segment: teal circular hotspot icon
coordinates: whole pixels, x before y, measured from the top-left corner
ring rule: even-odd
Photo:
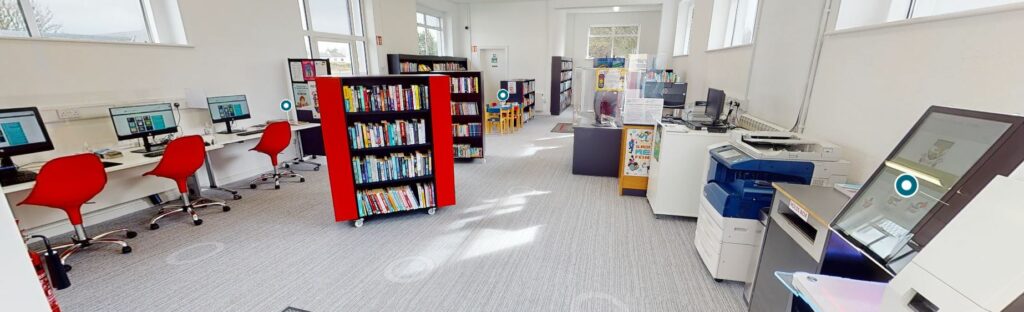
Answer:
[[[897,194],[904,198],[912,197],[918,193],[919,187],[919,183],[918,179],[914,176],[910,174],[905,173],[897,177],[894,183],[894,187]]]
[[[280,106],[281,110],[286,112],[290,111],[293,107],[293,105],[291,101],[286,99],[281,101]]]
[[[509,91],[505,89],[500,89],[497,94],[497,97],[499,101],[507,101],[509,97]]]

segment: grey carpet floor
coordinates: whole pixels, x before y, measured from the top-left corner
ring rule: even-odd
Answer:
[[[571,175],[571,134],[548,132],[558,122],[567,122],[569,117],[539,116],[514,135],[488,135],[486,160],[456,164],[457,206],[441,209],[433,216],[418,212],[368,219],[363,228],[333,221],[326,171],[305,172],[307,183],[283,185],[282,190],[242,190],[243,199],[231,202],[232,212],[201,211],[205,224],[196,228],[179,216],[164,220],[161,229],[152,232],[145,226],[152,210],[91,227],[94,232],[123,225],[137,230],[140,236],[130,241],[135,251],[124,256],[110,249],[85,252],[70,258],[72,287],[56,293],[64,311],[281,311],[289,307],[316,312],[323,311],[743,311],[742,283],[714,283],[702,265],[692,243],[696,223],[691,219],[654,218],[644,198],[617,196],[616,179]]]

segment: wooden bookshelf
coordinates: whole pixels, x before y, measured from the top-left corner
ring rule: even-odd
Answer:
[[[500,82],[501,88],[509,91],[509,98],[506,102],[513,103],[521,103],[524,116],[523,120],[524,123],[533,117],[535,112],[536,84],[534,79],[515,79],[511,80],[505,80]]]
[[[323,134],[335,221],[353,221],[356,227],[362,227],[365,218],[379,215],[425,209],[431,215],[439,208],[455,205],[453,148],[450,107],[451,97],[449,77],[442,75],[398,75],[394,76],[337,77],[317,77],[317,94],[321,115],[321,130]],[[375,163],[386,163],[394,168],[407,169],[382,171],[362,168],[376,168]],[[371,107],[362,106],[366,103],[382,103]],[[403,94],[403,99],[386,95]],[[384,99],[375,101],[366,99]]]
[[[573,76],[573,63],[572,59],[559,56],[552,56],[551,74],[550,103],[550,114],[557,116],[568,107],[572,105],[572,98],[573,92],[572,88]]]
[[[484,86],[480,71],[456,71],[454,72],[434,72],[440,74],[451,76],[451,106],[453,127],[471,125],[475,125],[476,132],[465,135],[458,135],[453,128],[454,153],[456,160],[471,160],[484,157],[484,137],[483,133],[485,105],[484,100]]]
[[[417,74],[439,72],[466,71],[468,68],[468,59],[460,57],[432,56],[400,54],[387,54],[388,66],[388,72],[393,75],[398,74]],[[423,68],[419,65],[426,66]]]

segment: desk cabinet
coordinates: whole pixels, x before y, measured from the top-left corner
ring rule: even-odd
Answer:
[[[647,195],[653,214],[689,217],[698,217],[701,190],[706,181],[707,172],[704,170],[704,166],[710,156],[707,147],[713,144],[727,142],[730,136],[726,133],[709,133],[705,131],[692,131],[681,125],[666,125],[658,124],[655,134],[655,152],[650,165]]]

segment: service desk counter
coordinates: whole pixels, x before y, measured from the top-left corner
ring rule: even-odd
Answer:
[[[620,146],[622,138],[622,127],[597,127],[587,123],[574,126],[572,169],[572,174],[581,175],[612,177],[618,177],[620,165]]]

